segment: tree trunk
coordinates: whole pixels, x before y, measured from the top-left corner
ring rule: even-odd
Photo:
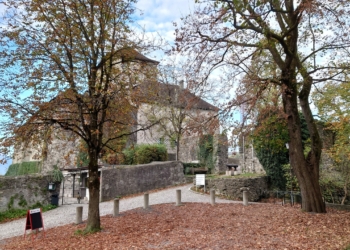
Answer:
[[[180,147],[180,137],[178,133],[176,141],[176,161],[179,161],[179,157]]]
[[[319,184],[319,168],[320,152],[322,145],[317,145],[321,142],[317,141],[318,134],[315,124],[308,124],[314,122],[311,113],[311,118],[309,117],[310,113],[306,112],[307,117],[305,117],[309,130],[312,142],[312,148],[307,157],[304,156],[301,132],[301,124],[299,115],[297,99],[298,99],[297,91],[297,87],[289,78],[283,85],[283,93],[282,95],[285,112],[287,116],[289,136],[290,136],[289,149],[290,162],[294,172],[296,174],[301,192],[302,198],[302,209],[307,212],[326,213],[325,206],[322,197],[321,190]],[[304,109],[303,105],[301,102],[302,109]],[[304,110],[303,110],[304,116],[305,114]]]
[[[90,232],[98,231],[101,229],[100,226],[100,214],[99,210],[100,188],[100,182],[98,172],[98,157],[97,150],[90,147],[89,152],[89,173],[88,184],[90,196],[89,204],[88,209],[88,217],[87,224],[85,230],[85,231]]]

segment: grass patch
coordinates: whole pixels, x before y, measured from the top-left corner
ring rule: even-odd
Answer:
[[[58,206],[50,205],[52,204],[46,205],[44,206],[39,203],[37,203],[27,209],[18,209],[12,208],[0,213],[0,223],[2,223],[25,217],[29,209],[40,208],[42,208],[42,211],[45,212],[56,208]]]

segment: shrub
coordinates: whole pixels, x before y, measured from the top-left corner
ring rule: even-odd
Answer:
[[[61,171],[57,166],[56,164],[54,167],[53,165],[53,169],[54,170],[50,171],[50,173],[52,181],[56,182],[60,182],[62,181],[64,177],[62,172]]]
[[[135,156],[135,148],[129,148],[124,150],[123,151],[124,156],[124,160],[123,164],[130,165],[131,165],[135,164],[134,160]]]
[[[165,145],[158,144],[154,144],[150,145],[142,144],[144,145],[139,145],[136,147],[135,154],[135,160],[136,164],[145,164],[149,163],[153,161],[166,161],[167,159],[167,150],[165,146]]]
[[[123,151],[124,157],[124,164],[128,165],[139,164],[145,164],[149,163],[153,161],[166,161],[167,159],[167,150],[165,146],[166,145],[156,144],[149,145],[147,144],[142,144],[136,146],[132,148],[126,149]]]

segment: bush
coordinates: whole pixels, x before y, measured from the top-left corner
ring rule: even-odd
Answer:
[[[124,157],[124,161],[123,164],[130,165],[131,165],[135,164],[134,159],[135,161],[135,150],[137,150],[133,147],[134,148],[130,148],[123,150]]]
[[[148,145],[144,144],[136,147],[135,154],[135,160],[136,164],[145,164],[149,163],[153,161],[166,161],[167,159],[167,150],[165,146],[165,145],[158,144]]]
[[[62,172],[61,171],[57,166],[56,164],[54,167],[53,165],[53,169],[54,170],[50,171],[50,173],[52,181],[56,182],[60,182],[62,181],[64,177]]]
[[[153,161],[166,161],[167,159],[167,150],[165,146],[166,145],[156,144],[149,145],[145,144],[141,144],[133,148],[126,149],[123,151],[124,157],[124,164],[128,165],[139,164],[145,164],[149,163]]]

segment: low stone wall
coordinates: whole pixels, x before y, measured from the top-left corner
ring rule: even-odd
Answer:
[[[173,162],[153,162],[149,164],[126,166],[117,166],[113,168],[105,169],[101,169],[101,193],[100,202],[113,199],[119,196],[121,196],[138,193],[174,185],[185,183],[185,179],[183,171],[183,166],[181,162],[175,161]]]
[[[268,176],[261,176],[263,177],[247,178],[225,178],[206,179],[205,183],[206,183],[206,190],[215,189],[216,195],[222,195],[234,200],[243,200],[243,194],[239,188],[245,187],[249,188],[248,197],[249,201],[259,201],[262,197],[263,191],[268,189]]]
[[[33,174],[35,175],[18,176],[14,177],[0,177],[0,211],[6,211],[9,207],[16,208],[27,208],[39,202],[43,205],[50,204],[51,200],[51,195],[59,193],[60,184],[56,184],[56,191],[48,191],[48,185],[52,178],[48,175]]]

